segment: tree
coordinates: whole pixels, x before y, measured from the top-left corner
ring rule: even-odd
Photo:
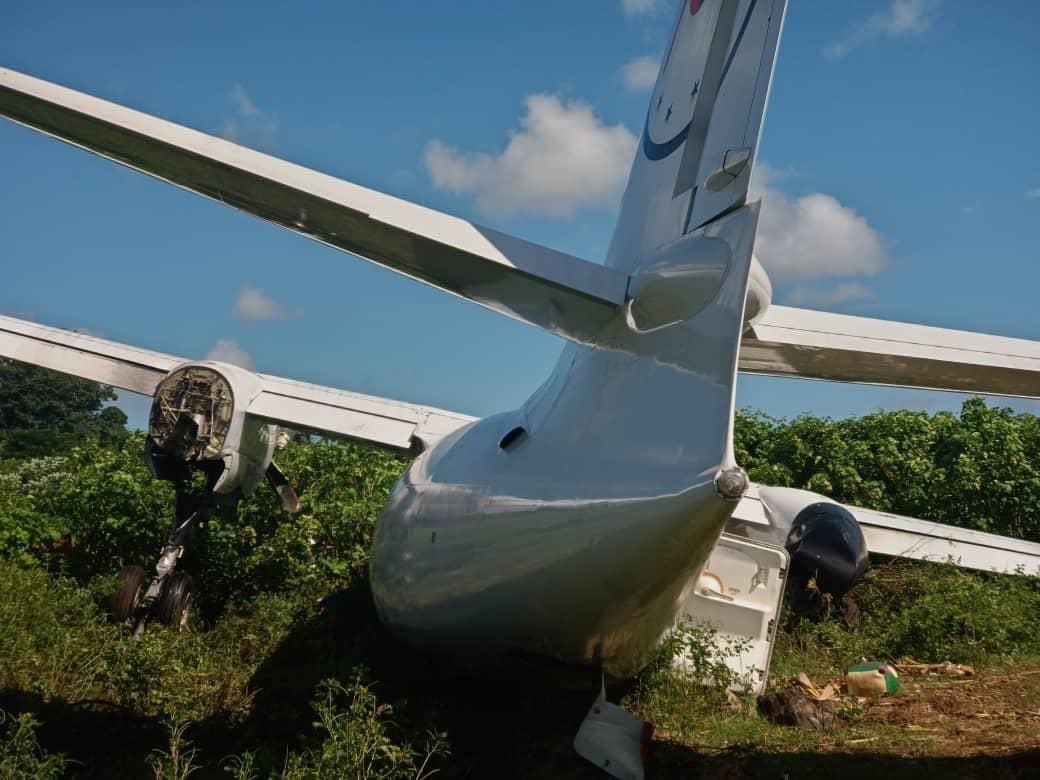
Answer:
[[[119,408],[104,405],[117,397],[110,386],[0,357],[0,458],[31,457],[54,454],[88,440],[107,446],[119,443],[127,436],[126,416]]]
[[[806,415],[787,421],[752,412],[738,413],[735,425],[737,458],[753,480],[767,484],[809,489],[846,503],[1040,542],[1040,418],[987,404],[981,397],[965,400],[960,414],[905,411],[880,412],[857,418],[834,420]]]

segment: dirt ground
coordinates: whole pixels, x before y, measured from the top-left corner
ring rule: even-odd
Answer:
[[[869,705],[861,723],[895,726],[928,738],[929,753],[945,756],[1006,756],[1040,750],[1040,670],[1010,671],[1001,670],[962,680],[931,680],[927,678],[909,678],[901,695]],[[1040,777],[1040,757],[1036,769]]]
[[[648,780],[667,778],[707,778],[717,780],[824,778],[828,780],[884,780],[940,778],[979,778],[985,780],[1040,778],[1040,666],[1027,670],[1005,669],[982,672],[970,679],[902,675],[903,688],[897,696],[860,704],[846,699],[842,725],[830,731],[810,732],[770,724],[750,712],[706,715],[695,733],[683,740],[662,728],[651,746],[645,767]],[[544,701],[525,715],[517,713],[512,703],[497,711],[468,712],[469,716],[453,733],[470,734],[439,778],[515,777],[590,780],[608,777],[576,756],[571,746],[573,724],[584,713],[585,698],[556,698],[555,717],[547,717]]]
[[[985,671],[968,680],[926,676],[904,676],[902,692],[893,697],[864,703],[843,728],[812,734],[789,729],[763,731],[761,743],[706,749],[666,742],[655,743],[647,765],[647,778],[808,778],[888,780],[932,776],[948,778],[1040,778],[1040,669]]]

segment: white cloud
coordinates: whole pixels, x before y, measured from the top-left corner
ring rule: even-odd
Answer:
[[[502,217],[520,213],[567,217],[586,207],[614,208],[623,187],[635,152],[636,138],[623,124],[606,126],[588,103],[577,100],[564,100],[551,94],[533,94],[525,98],[526,112],[520,121],[521,129],[511,131],[507,146],[499,155],[459,151],[438,140],[429,141],[424,151],[424,161],[435,188],[440,191],[475,196],[479,210],[487,215]]]
[[[844,37],[828,45],[823,52],[831,59],[838,59],[844,57],[854,49],[872,40],[883,37],[888,38],[895,38],[922,34],[930,29],[942,0],[891,0],[888,7],[874,13],[858,24]]]
[[[828,307],[843,303],[865,300],[873,297],[873,291],[867,286],[859,282],[843,282],[831,287],[798,286],[793,289],[786,298],[785,303],[794,306],[819,306]]]
[[[270,149],[274,146],[278,130],[277,117],[259,108],[242,85],[235,83],[230,92],[228,98],[232,108],[232,113],[224,119],[218,133],[226,140],[263,149]]]
[[[654,86],[660,66],[660,62],[657,58],[649,56],[640,56],[632,59],[625,63],[621,69],[622,80],[627,90],[635,92],[649,90]]]
[[[627,17],[634,17],[651,15],[658,13],[668,6],[668,0],[620,0],[620,5],[622,13]]]
[[[261,113],[254,103],[244,88],[239,84],[235,84],[232,88],[229,97],[232,104],[239,115],[243,117],[252,117],[257,116]]]
[[[781,175],[760,161],[756,166],[751,188],[751,198],[762,197],[763,201],[755,247],[756,254],[772,277],[779,282],[825,277],[856,276],[872,276],[884,270],[889,263],[886,243],[882,235],[854,210],[830,195],[816,192],[795,198],[771,185]]]
[[[251,371],[254,367],[254,363],[250,354],[233,340],[222,339],[217,341],[207,353],[204,359],[229,363]]]
[[[235,317],[247,321],[288,319],[291,315],[282,305],[258,288],[247,286],[242,290],[231,311]]]
[[[1036,199],[1040,198],[1040,188],[1035,188],[1030,190],[1025,193],[1025,198],[1030,199]]]

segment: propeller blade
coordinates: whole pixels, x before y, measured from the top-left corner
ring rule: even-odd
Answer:
[[[278,495],[284,510],[291,515],[300,511],[301,505],[298,495],[278,466],[272,461],[267,468],[265,476],[268,482]]]

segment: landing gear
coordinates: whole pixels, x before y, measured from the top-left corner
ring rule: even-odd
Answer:
[[[167,579],[156,609],[157,618],[165,625],[185,626],[189,617],[193,591],[193,579],[189,574],[182,572],[176,572]]]
[[[114,620],[121,622],[131,618],[135,612],[147,585],[147,575],[143,567],[134,565],[122,567],[118,575],[118,583],[117,588],[111,599],[110,612]]]
[[[134,620],[134,637],[140,637],[151,619],[156,618],[165,625],[183,626],[187,623],[193,599],[194,585],[192,576],[175,570],[191,539],[215,503],[212,492],[205,491],[200,495],[192,495],[185,486],[177,485],[176,518],[155,568],[155,575],[150,579],[142,566],[124,566],[120,571],[117,589],[112,598],[110,611],[113,618],[118,621]]]

